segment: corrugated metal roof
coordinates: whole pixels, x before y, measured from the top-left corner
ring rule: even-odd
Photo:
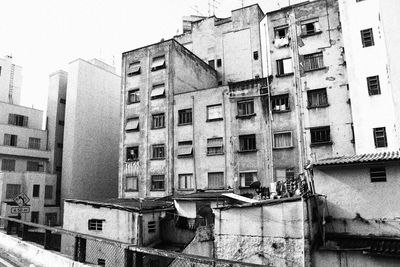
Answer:
[[[390,152],[386,152],[366,154],[362,154],[350,156],[335,157],[333,158],[322,159],[313,164],[315,166],[338,165],[354,164],[367,163],[380,162],[385,161],[389,161],[400,160],[400,151],[394,151]]]

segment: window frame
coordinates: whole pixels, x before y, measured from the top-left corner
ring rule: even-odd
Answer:
[[[301,32],[300,36],[302,37],[306,37],[316,35],[322,33],[322,31],[320,27],[319,18],[320,17],[316,17],[316,18],[309,19],[301,21],[300,24],[300,28]],[[313,29],[314,30],[310,31],[307,29],[307,25],[309,25],[311,24],[313,25]],[[317,24],[318,26],[315,25]],[[304,26],[305,28],[302,27]]]
[[[361,43],[363,48],[374,46],[375,46],[374,36],[373,32],[373,28],[369,28],[361,30],[360,31],[361,39]],[[366,36],[369,34],[371,36]]]
[[[368,93],[370,95],[368,96],[379,95],[381,94],[380,82],[379,75],[374,75],[376,76],[370,76],[366,78],[367,82]]]
[[[139,176],[135,175],[131,175],[133,176],[126,176],[125,179],[125,192],[138,192],[139,190]],[[135,184],[135,180],[134,180],[133,184],[134,184],[136,188],[128,188],[128,179],[129,179],[136,179],[136,183]]]
[[[165,144],[155,144],[151,145],[151,159],[154,160],[162,160],[166,159],[166,149]],[[160,155],[157,154],[160,153]],[[158,152],[156,151],[159,150]]]
[[[4,133],[3,145],[6,146],[17,147],[18,143],[18,136],[13,134]]]
[[[165,113],[159,113],[155,114],[152,114],[151,127],[152,130],[158,129],[162,129],[165,128]],[[155,127],[155,119],[158,118],[162,120],[162,123],[157,123],[157,127]],[[161,125],[158,125],[159,124]]]
[[[388,145],[387,138],[386,127],[375,127],[377,128],[373,128],[373,132],[374,142],[375,148],[380,148],[387,147]],[[383,136],[377,136],[377,134],[381,134]],[[379,142],[383,142],[382,146],[381,144],[380,146]],[[382,137],[382,140],[378,140],[381,139]]]
[[[154,84],[152,87],[152,91],[151,89],[150,96],[151,100],[159,99],[164,98],[166,97],[165,90],[166,90],[165,85],[165,83],[162,83],[158,84]],[[159,88],[163,88],[163,93],[161,94],[153,95],[153,90],[157,90]]]
[[[166,67],[166,56],[164,55],[160,55],[158,56],[154,56],[152,59],[151,72],[154,72],[159,70],[167,68]],[[163,64],[155,66],[154,67],[154,62],[157,60],[162,60],[163,58]]]
[[[178,141],[177,152],[177,157],[180,158],[188,158],[193,157],[193,142],[192,140],[188,140],[186,141]],[[180,149],[184,148],[182,147],[190,148],[190,153],[181,153]]]
[[[150,191],[165,191],[165,175],[161,174],[153,174],[155,175],[151,175],[151,186]],[[162,182],[162,188],[155,187],[155,182],[159,182],[158,183]],[[158,181],[154,181],[155,179],[159,179]],[[161,178],[162,176],[162,180],[161,182]]]
[[[309,90],[307,92],[307,108],[310,109],[321,108],[328,107],[329,105],[327,90],[327,88],[321,88],[317,89]],[[319,102],[318,104],[312,103],[313,97],[315,95],[317,95],[317,100],[318,98]],[[321,98],[321,93],[325,95],[325,103],[321,103],[323,98]]]
[[[289,76],[294,74],[292,58],[291,57],[287,57],[285,58],[281,58],[276,60],[276,73],[278,73],[274,76],[278,77],[282,77]],[[290,72],[286,72],[284,66],[285,66],[284,61],[286,60],[290,60],[291,65],[291,70]]]
[[[135,146],[127,146],[126,149],[125,158],[126,156],[125,162],[128,162],[139,161],[139,146],[137,145],[133,145]],[[127,153],[132,150],[137,151],[136,156],[137,157],[131,156],[128,157],[129,154]],[[131,153],[130,155],[132,155]]]
[[[271,96],[271,108],[273,113],[280,113],[289,112],[291,111],[290,102],[289,93],[284,94],[276,95]],[[285,105],[285,109],[284,110],[278,109],[276,109],[277,106],[282,107],[280,106]],[[276,105],[277,103],[278,101],[280,105]]]
[[[330,128],[330,126],[320,126],[318,127],[311,127],[310,130],[310,145],[311,147],[316,146],[330,145],[333,144],[332,139]],[[315,134],[317,134],[316,130],[317,131],[323,131],[324,129],[325,133],[328,132],[329,140],[315,141]],[[313,135],[313,131],[314,133],[314,138]]]
[[[134,88],[136,89],[131,89],[128,91],[127,102],[128,105],[136,103],[139,103],[140,101],[140,89],[138,88]],[[132,97],[134,98],[132,102],[131,96]]]
[[[148,233],[156,233],[157,231],[157,225],[156,221],[148,221],[147,226]]]
[[[370,177],[370,181],[371,183],[380,182],[387,182],[387,178],[386,167],[384,166],[375,166],[369,168]]]
[[[288,24],[284,24],[284,25],[274,27],[274,39],[282,39],[287,37],[289,28]],[[284,38],[279,35],[277,35],[277,32],[283,30],[284,30],[285,34]]]
[[[207,156],[213,156],[220,155],[224,155],[224,148],[223,137],[213,137],[211,138],[207,138]],[[213,140],[218,140],[216,139],[221,140],[221,144],[222,145],[218,146],[209,145],[209,142]],[[220,151],[221,152],[211,153],[210,154],[210,149],[216,149],[216,148],[218,149],[219,147]]]
[[[239,147],[238,152],[241,153],[247,153],[256,152],[257,150],[257,141],[256,134],[248,134],[244,135],[239,135]],[[251,148],[250,149],[250,144],[255,146]],[[250,140],[254,138],[254,144],[252,144],[253,142],[253,141]],[[247,149],[243,149],[246,145]]]
[[[33,184],[32,193],[32,197],[35,198],[39,198],[40,196],[40,184]]]
[[[192,125],[193,121],[193,112],[192,108],[188,108],[184,109],[178,110],[178,126],[191,125]]]
[[[207,183],[208,181],[207,188],[210,189],[223,189],[225,186],[225,181],[224,172],[208,172],[207,175]],[[210,175],[222,175],[222,184],[219,184],[215,186],[210,186]]]
[[[106,221],[103,219],[89,219],[88,222],[88,230],[91,231],[103,231],[104,228],[102,223]]]
[[[305,73],[308,72],[316,71],[321,70],[326,68],[324,61],[324,55],[322,51],[321,51],[319,52],[318,52],[302,55],[303,60],[303,69]],[[313,65],[318,65],[314,68],[313,69]],[[306,61],[309,61],[309,64],[307,64],[308,62]]]
[[[13,200],[16,196],[22,192],[22,185],[20,184],[7,183],[6,186],[6,190],[5,199],[11,199]],[[8,189],[12,187],[10,186],[14,186],[16,188],[12,189],[14,190]],[[13,193],[15,193],[15,195],[9,196]]]
[[[22,127],[28,127],[28,125],[29,117],[27,116],[22,115],[13,113],[9,113],[8,122],[9,125],[12,125]]]
[[[29,172],[44,172],[44,166],[43,162],[32,160],[28,160],[27,163],[26,171]]]
[[[40,150],[41,148],[41,139],[39,138],[33,137],[29,137],[28,146],[29,149],[33,149]]]
[[[16,161],[15,159],[11,159],[3,158],[2,160],[2,164],[1,171],[15,171]]]
[[[127,132],[135,132],[140,131],[140,121],[139,117],[131,117],[126,119],[125,130]],[[128,123],[132,121],[137,121],[137,127],[135,128],[129,128],[128,130]]]
[[[45,185],[45,194],[44,198],[45,200],[49,200],[53,199],[53,193],[54,187],[51,185]]]
[[[255,110],[254,99],[247,99],[245,100],[241,100],[237,101],[237,113],[236,118],[239,118],[244,119],[252,117],[256,115]],[[243,111],[242,115],[240,111],[241,110]],[[253,111],[250,113],[248,113],[248,111]],[[244,107],[239,107],[242,106]]]
[[[292,131],[281,131],[277,132],[274,132],[273,135],[273,149],[279,150],[280,149],[285,149],[292,148],[294,147],[293,140],[293,135]],[[275,137],[277,135],[283,135],[286,134],[290,134],[290,145],[288,146],[276,146],[276,142]]]
[[[192,191],[194,189],[193,184],[193,173],[181,173],[183,174],[178,174],[178,190],[183,191]],[[185,178],[184,180],[185,187],[181,187],[181,178]],[[188,188],[188,184],[190,185]],[[189,183],[188,181],[189,178]]]
[[[142,74],[141,73],[141,62],[139,61],[133,61],[128,64],[127,76],[130,77],[134,76]]]
[[[207,105],[206,107],[207,117],[206,122],[210,122],[215,121],[223,120],[223,110],[221,102],[220,104]],[[210,118],[210,112],[209,114],[210,108],[214,108],[216,107],[220,107],[221,111],[220,113],[221,113],[220,117]]]
[[[239,184],[240,182],[239,188],[249,188],[251,184],[258,180],[258,172],[256,170],[252,170],[250,171],[243,171],[239,172]],[[250,184],[246,185],[246,175],[248,175],[251,174],[252,176],[252,182]],[[243,177],[244,179],[244,184],[243,181]]]

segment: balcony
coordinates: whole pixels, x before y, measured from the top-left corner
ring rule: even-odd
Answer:
[[[123,173],[124,177],[138,176],[139,174],[139,169],[140,165],[139,161],[131,161],[129,162],[125,162],[123,168]]]
[[[51,154],[50,150],[44,150],[32,149],[20,147],[10,146],[0,145],[0,154],[13,156],[17,156],[33,158],[37,158],[49,160]]]

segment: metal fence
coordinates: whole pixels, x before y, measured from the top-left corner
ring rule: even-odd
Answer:
[[[146,247],[140,247],[133,244],[120,242],[91,235],[82,234],[77,232],[70,231],[57,227],[51,227],[24,221],[17,219],[0,216],[0,230],[9,235],[14,235],[20,237],[23,241],[32,242],[47,250],[52,250],[72,260],[97,266],[118,267],[131,267],[135,266],[142,267],[204,267],[208,266],[219,267],[240,267],[238,266],[259,267],[263,265],[246,263],[228,260],[218,259],[163,250]]]

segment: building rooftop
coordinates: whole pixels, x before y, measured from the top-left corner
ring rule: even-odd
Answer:
[[[175,200],[189,200],[187,201],[196,200],[215,200],[227,198],[227,197],[222,194],[231,193],[233,193],[233,190],[220,190],[218,191],[209,191],[201,192],[201,191],[193,193],[181,195],[177,195],[172,198]]]
[[[117,209],[127,211],[139,212],[142,211],[150,211],[158,209],[166,209],[173,208],[173,204],[172,202],[154,199],[144,199],[141,201],[138,199],[111,199],[98,201],[82,200],[71,199],[67,199],[64,201],[70,203],[90,205],[97,208],[103,207],[104,208]]]
[[[391,152],[384,152],[378,153],[364,154],[349,156],[336,157],[324,159],[322,159],[313,164],[314,166],[318,166],[341,165],[355,164],[372,163],[392,161],[396,161],[400,160],[400,151],[393,151]]]

